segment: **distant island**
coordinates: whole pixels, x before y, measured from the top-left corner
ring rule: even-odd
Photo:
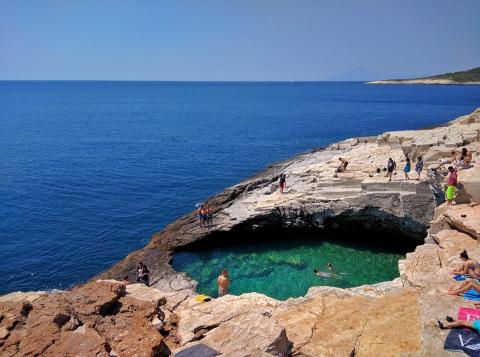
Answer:
[[[480,66],[472,69],[464,71],[454,72],[437,75],[430,76],[426,77],[409,79],[397,79],[383,80],[367,82],[367,84],[439,84],[450,85],[454,84],[469,85],[480,85]]]

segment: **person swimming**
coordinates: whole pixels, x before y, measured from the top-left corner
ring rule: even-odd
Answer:
[[[315,268],[313,271],[318,277],[325,278],[337,278],[336,274],[330,272],[326,272],[320,271],[319,270]]]

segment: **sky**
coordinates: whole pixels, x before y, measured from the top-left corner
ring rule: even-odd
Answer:
[[[121,0],[0,0],[0,80],[183,80],[188,81],[211,80],[239,81],[358,79],[379,79],[385,77],[404,77],[424,75],[467,69],[480,66],[480,0],[190,0],[139,0],[135,1]]]

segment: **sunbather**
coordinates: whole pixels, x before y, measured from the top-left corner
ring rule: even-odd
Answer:
[[[480,284],[478,283],[474,280],[468,280],[464,282],[457,288],[449,288],[448,290],[448,294],[453,295],[461,295],[466,292],[472,289],[473,289],[480,294]]]
[[[434,171],[436,171],[441,168],[444,170],[448,170],[447,169],[445,165],[451,165],[455,163],[456,159],[456,155],[455,151],[451,151],[451,156],[448,158],[444,158],[439,160],[440,164],[436,167],[431,169]]]
[[[454,321],[451,317],[447,317],[447,321],[449,321],[449,322],[445,324],[438,320],[437,321],[440,328],[441,329],[447,329],[458,328],[463,327],[473,329],[480,333],[480,320],[467,321],[459,320]]]
[[[453,274],[468,274],[473,278],[478,279],[476,278],[480,278],[480,264],[475,260],[470,258],[466,250],[464,250],[464,251],[460,253],[460,259],[462,260],[462,264],[457,268],[452,271]]]

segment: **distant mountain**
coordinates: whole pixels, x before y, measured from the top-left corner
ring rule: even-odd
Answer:
[[[370,81],[379,80],[383,78],[394,78],[398,76],[398,73],[394,74],[390,73],[390,74],[381,73],[369,70],[361,67],[357,67],[328,77],[322,80],[329,81]]]
[[[443,74],[424,77],[419,78],[405,79],[400,79],[384,80],[368,82],[370,84],[475,84],[480,85],[480,66],[469,70],[447,73]]]

